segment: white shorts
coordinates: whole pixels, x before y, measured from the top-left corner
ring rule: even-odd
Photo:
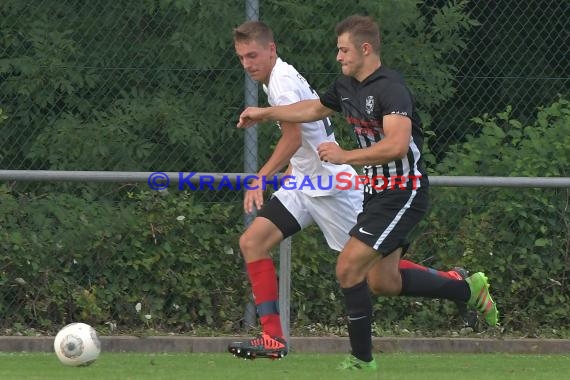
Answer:
[[[300,191],[280,189],[273,194],[291,214],[295,219],[302,230],[311,224],[316,223],[323,233],[330,248],[340,252],[350,237],[349,232],[356,223],[358,214],[362,211],[363,199],[363,191],[354,189],[350,190],[341,190],[331,195],[311,197]]]

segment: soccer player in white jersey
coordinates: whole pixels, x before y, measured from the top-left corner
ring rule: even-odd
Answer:
[[[280,127],[282,135],[271,156],[257,173],[258,180],[250,183],[244,199],[244,209],[248,213],[259,209],[257,216],[240,238],[240,247],[245,263],[262,329],[262,334],[250,340],[231,343],[227,349],[235,355],[246,358],[262,357],[279,358],[287,354],[287,344],[283,336],[278,309],[278,290],[275,266],[268,252],[284,239],[313,223],[319,226],[332,250],[341,251],[349,239],[349,232],[356,223],[358,214],[362,211],[363,193],[356,185],[347,189],[346,182],[338,183],[339,178],[355,183],[356,173],[350,165],[337,165],[320,160],[317,147],[323,143],[336,143],[330,119],[326,117],[316,121],[303,123],[281,122]],[[267,25],[258,21],[248,21],[233,31],[235,51],[244,69],[253,80],[262,83],[270,105],[277,106],[293,104],[302,100],[319,99],[317,94],[298,71],[278,57],[272,31]],[[264,184],[273,181],[274,176],[289,164],[286,172],[293,177],[288,186],[280,188],[268,202],[264,204]],[[401,260],[400,267],[430,271],[446,278],[462,278],[457,270],[442,272],[435,271],[406,260]],[[382,294],[382,289],[374,289],[376,294],[390,295],[388,291]]]

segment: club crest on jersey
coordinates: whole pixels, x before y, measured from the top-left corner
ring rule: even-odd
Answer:
[[[365,110],[368,115],[372,115],[372,114],[374,110],[374,98],[371,94],[370,96],[367,96],[366,101]]]

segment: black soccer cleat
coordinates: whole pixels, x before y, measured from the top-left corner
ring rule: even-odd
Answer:
[[[268,334],[262,333],[262,334],[247,341],[239,342],[233,342],[228,345],[228,351],[234,355],[234,356],[246,359],[264,358],[275,359],[280,359],[286,356],[288,352],[286,342],[283,338],[272,337]]]

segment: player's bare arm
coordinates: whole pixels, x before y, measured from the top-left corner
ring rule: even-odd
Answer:
[[[292,166],[290,162],[286,170],[283,174],[283,176],[290,176],[292,173]]]
[[[318,151],[321,160],[337,164],[366,165],[381,165],[386,164],[394,160],[403,158],[407,154],[411,137],[411,121],[408,117],[399,115],[387,115],[383,117],[383,124],[384,138],[376,144],[366,148],[350,150],[344,150],[335,143],[324,143],[318,146]]]
[[[246,191],[244,198],[244,211],[248,213],[252,213],[254,206],[258,211],[264,204],[262,177],[271,177],[277,173],[288,164],[290,160],[301,145],[302,141],[301,132],[301,126],[296,123],[281,122],[281,131],[282,135],[277,144],[271,156],[256,175],[260,180],[253,181],[249,186],[255,189]]]
[[[241,113],[237,127],[240,128],[246,128],[250,127],[258,122],[269,120],[298,123],[309,122],[321,120],[328,116],[332,115],[334,111],[322,105],[319,99],[312,99],[297,102],[289,105],[268,107],[264,108],[254,107],[248,107]]]

